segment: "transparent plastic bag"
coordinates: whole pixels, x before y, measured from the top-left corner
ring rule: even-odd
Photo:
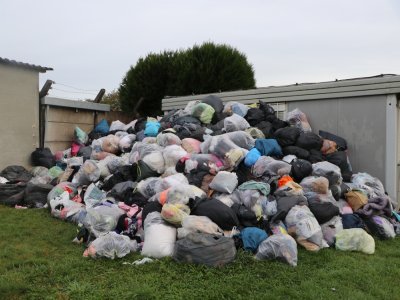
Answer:
[[[72,183],[76,183],[80,185],[89,185],[90,183],[98,181],[100,177],[100,170],[97,165],[96,161],[90,160],[86,160],[84,164],[81,167],[72,180]]]
[[[142,159],[144,163],[149,166],[150,169],[160,174],[164,173],[165,169],[165,163],[162,151],[155,151],[149,154],[148,154]]]
[[[116,157],[111,157],[107,162],[107,166],[111,174],[114,174],[117,170],[118,168],[122,166],[127,165],[126,161],[122,157],[114,156]]]
[[[323,233],[324,238],[327,242],[329,246],[333,246],[335,242],[335,235],[338,233],[343,230],[343,226],[341,217],[339,216],[335,216],[329,221],[323,224],[321,224],[321,228]]]
[[[223,235],[224,233],[222,229],[218,225],[211,221],[208,217],[204,216],[189,215],[182,219],[182,228],[178,229],[178,239],[184,238],[187,234],[192,233],[204,233],[216,235]]]
[[[303,132],[309,132],[313,131],[308,121],[306,114],[301,111],[301,110],[297,108],[293,110],[289,112],[288,111],[287,120],[291,126],[292,125],[293,125],[298,128]]]
[[[291,165],[283,161],[279,160],[275,160],[274,158],[267,156],[261,156],[252,167],[251,172],[255,177],[267,176],[271,177],[276,176],[280,176],[289,175],[291,170]]]
[[[140,181],[137,186],[137,188],[138,192],[148,199],[168,188],[163,182],[162,178],[158,177],[150,177]]]
[[[335,185],[339,185],[343,182],[342,181],[341,171],[339,167],[331,163],[326,161],[321,161],[323,162],[314,163],[312,166],[313,169],[312,174],[314,176],[321,176],[327,178],[329,182],[329,186]]]
[[[88,229],[97,237],[101,235],[102,233],[106,233],[115,230],[118,222],[119,217],[125,213],[121,208],[114,204],[109,206],[107,205],[102,205],[96,206],[92,208],[87,208],[87,213],[85,221],[86,227]]]
[[[50,206],[50,201],[55,198],[58,197],[65,192],[68,192],[69,198],[70,199],[72,199],[77,193],[77,185],[70,182],[62,182],[57,185],[48,193],[47,198],[47,202]]]
[[[117,136],[113,135],[109,135],[105,137],[104,137],[102,141],[101,147],[102,151],[106,151],[104,152],[115,154],[119,152],[119,144],[120,140]]]
[[[234,113],[233,115],[224,119],[224,128],[225,132],[229,132],[240,131],[245,130],[250,127],[250,125],[242,116],[238,116],[240,115]]]
[[[189,185],[188,179],[187,178],[184,174],[180,173],[177,173],[163,178],[163,183],[166,188],[171,187],[177,185]]]
[[[216,156],[212,154],[194,154],[190,156],[190,158],[185,161],[185,173],[189,173],[193,170],[203,170],[208,171],[212,174],[216,174],[216,173],[224,168],[224,164],[222,160],[221,160]]]
[[[200,153],[201,151],[200,147],[201,143],[201,142],[195,139],[191,138],[184,138],[182,141],[182,148],[189,153]]]
[[[284,234],[277,234],[269,237],[260,244],[255,257],[259,260],[268,259],[277,259],[281,261],[285,262],[294,267],[297,266],[297,260],[298,262],[297,253],[297,246],[296,242],[290,235]]]
[[[57,218],[65,220],[80,212],[81,210],[85,210],[85,208],[83,204],[75,202],[70,200],[70,194],[66,191],[65,191],[59,195],[53,198],[49,201],[51,211],[51,215]]]
[[[174,204],[188,204],[190,198],[200,197],[204,197],[204,192],[200,190],[196,187],[191,185],[176,185],[178,186],[173,186],[163,191],[158,193],[149,199],[149,201],[157,201],[164,206],[165,203]]]
[[[164,158],[165,168],[175,168],[176,165],[179,160],[187,155],[187,153],[181,146],[177,145],[169,145],[171,146],[166,146],[162,153]]]
[[[144,222],[144,242],[141,254],[147,256],[156,258],[160,258],[168,256],[172,256],[174,251],[176,238],[176,228],[172,226],[165,222],[159,212],[153,212],[148,214]]]
[[[180,146],[182,143],[181,139],[176,135],[172,133],[168,132],[166,133],[162,133],[158,134],[156,140],[157,140],[157,144],[161,146],[161,147],[165,147],[171,145],[176,145]]]
[[[365,173],[356,173],[358,174],[353,174],[351,178],[351,181],[354,187],[358,188],[366,192],[368,196],[368,198],[381,197],[385,196],[385,190],[383,185],[379,179],[370,175],[371,174]]]
[[[116,257],[120,258],[125,256],[131,252],[137,251],[138,245],[136,240],[132,240],[127,236],[118,234],[115,232],[110,232],[100,236],[90,243],[89,247],[84,252],[83,256],[87,257],[89,256],[93,258],[104,257],[111,259],[113,259]]]
[[[227,193],[231,194],[234,191],[238,184],[238,179],[236,173],[233,172],[221,171],[217,173],[217,174],[213,179],[209,186],[210,188],[223,193]]]
[[[119,143],[119,147],[120,151],[124,153],[126,152],[130,152],[131,149],[136,139],[136,135],[134,134],[128,134],[126,135],[120,139]]]
[[[114,131],[118,130],[120,131],[124,130],[125,124],[118,120],[112,122],[110,127],[109,130],[110,131]]]
[[[305,192],[303,193],[314,192],[320,194],[327,194],[329,190],[329,182],[327,178],[320,176],[322,177],[313,176],[309,176],[305,178],[300,182],[300,184]]]
[[[108,167],[108,163],[116,157],[115,155],[111,155],[106,157],[98,162],[97,163],[97,167],[99,168],[100,172],[100,178],[105,178],[110,175],[111,175],[111,173]]]
[[[344,251],[359,251],[368,254],[374,254],[375,250],[375,242],[372,236],[370,235],[364,230],[360,228],[352,228],[350,229],[345,229],[341,231],[335,235],[336,242],[335,245],[336,249]]]
[[[102,200],[106,198],[106,193],[101,190],[93,183],[87,187],[84,197],[84,201],[87,208],[90,208],[101,202]]]
[[[307,206],[302,206],[296,205],[291,208],[285,219],[285,223],[288,229],[288,232],[296,237],[296,241],[307,249],[313,251],[317,251],[321,248],[328,247],[326,242],[323,238],[322,230],[318,222],[310,210]]]
[[[190,209],[187,205],[181,204],[171,204],[167,203],[165,204],[164,204],[161,212],[161,216],[162,216],[164,220],[174,225],[180,226],[182,222],[182,220],[190,214]]]

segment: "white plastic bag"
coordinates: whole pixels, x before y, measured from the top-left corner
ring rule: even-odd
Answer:
[[[110,126],[109,131],[122,130],[120,131],[124,130],[124,129],[126,125],[120,121],[118,119],[117,121],[113,121]]]
[[[156,258],[160,258],[174,255],[173,254],[175,245],[176,237],[176,228],[170,225],[164,221],[159,212],[153,212],[148,214],[144,222],[144,242],[141,254],[145,256]]]

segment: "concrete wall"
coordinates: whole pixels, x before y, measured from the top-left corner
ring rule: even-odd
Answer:
[[[0,101],[1,105],[0,114],[0,135],[1,139],[0,146],[0,170],[11,164],[16,165],[21,165],[26,167],[30,167],[30,155],[39,145],[39,93],[38,89],[39,83],[39,75],[37,71],[29,70],[0,64]]]
[[[350,161],[353,168],[353,172],[366,172],[378,178],[385,184],[385,156],[386,134],[386,95],[374,96],[332,99],[293,102],[287,102],[288,106],[288,111],[298,108],[308,116],[309,122],[315,134],[320,130],[327,131],[338,135],[346,139],[348,143]]]

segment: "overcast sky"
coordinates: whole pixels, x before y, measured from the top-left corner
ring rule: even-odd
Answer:
[[[248,60],[254,67],[257,87],[308,82],[316,82],[389,73],[400,74],[400,0],[336,0],[332,1],[314,0],[258,0],[237,1],[233,0],[196,1],[180,0],[129,1],[117,0],[57,0],[0,0],[0,57],[54,68],[54,70],[40,75],[40,88],[47,78],[57,82],[50,94],[75,99],[96,96],[92,94],[84,94],[70,87],[79,88],[95,94],[101,87],[109,91],[117,88],[130,66],[149,53],[186,48],[209,41],[231,45],[247,55]]]

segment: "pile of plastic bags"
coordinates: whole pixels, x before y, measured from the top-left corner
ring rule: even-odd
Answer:
[[[218,266],[234,261],[238,249],[252,252],[256,259],[278,259],[292,266],[297,266],[297,244],[312,252],[332,246],[340,250],[374,253],[375,247],[374,237],[386,240],[400,234],[400,215],[393,210],[392,202],[379,179],[365,173],[353,174],[347,154],[347,141],[331,133],[322,131],[314,133],[305,114],[297,109],[288,113],[288,120],[280,120],[271,106],[262,102],[249,106],[235,102],[223,103],[218,97],[210,96],[202,100],[188,103],[185,109],[174,110],[159,118],[140,118],[126,125],[117,120],[110,125],[103,119],[89,134],[77,127],[70,148],[51,156],[48,149],[38,149],[31,155],[35,168],[29,172],[22,167],[11,166],[0,172],[0,203],[14,206],[47,207],[54,217],[78,224],[79,232],[74,242],[86,244],[85,257],[122,257],[133,251],[140,251],[142,255],[155,258],[170,256],[177,261]]]

